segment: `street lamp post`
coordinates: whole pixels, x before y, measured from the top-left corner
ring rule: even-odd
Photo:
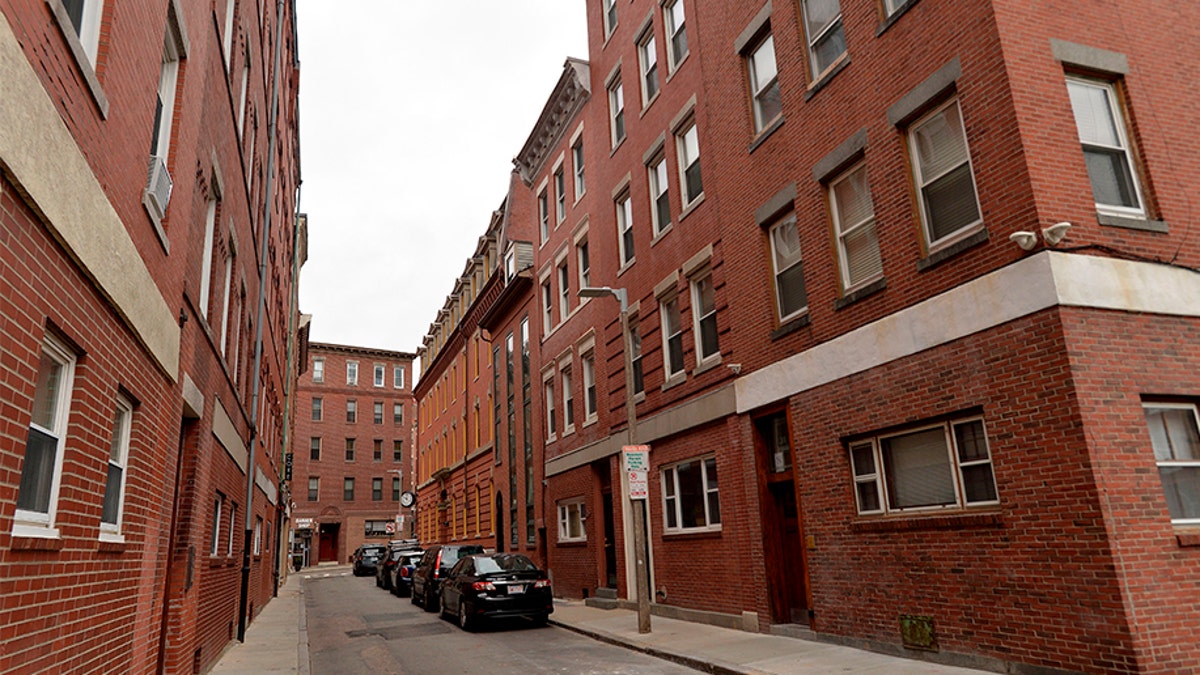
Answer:
[[[579,296],[588,298],[612,296],[620,302],[620,318],[623,341],[627,426],[628,440],[627,445],[632,446],[636,441],[636,416],[632,354],[632,337],[630,332],[627,290],[623,288],[605,287],[584,287],[580,289]],[[647,563],[645,499],[630,500],[629,504],[634,520],[635,579],[638,619],[638,631],[643,634],[651,632],[651,619],[648,593],[649,583]]]

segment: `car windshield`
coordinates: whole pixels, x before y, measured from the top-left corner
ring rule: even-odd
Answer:
[[[487,557],[475,558],[476,573],[483,574],[501,572],[524,571],[533,571],[539,569],[529,559],[522,555],[499,555]]]

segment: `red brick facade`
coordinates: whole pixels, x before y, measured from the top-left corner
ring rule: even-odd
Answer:
[[[400,494],[413,488],[411,470],[416,408],[412,392],[413,354],[321,343],[309,343],[307,371],[302,374],[297,387],[295,433],[292,439],[293,467],[293,555],[299,554],[309,566],[322,562],[346,562],[359,545],[413,537],[412,512],[400,505]],[[354,481],[350,500],[346,480]],[[396,516],[404,516],[403,529]]]
[[[650,444],[649,552],[655,603],[702,618],[755,619],[762,630],[791,622],[838,640],[1018,672],[1180,672],[1200,668],[1194,633],[1200,629],[1200,557],[1196,441],[1173,450],[1149,430],[1152,410],[1173,410],[1181,439],[1194,427],[1200,386],[1196,373],[1200,251],[1186,185],[1199,178],[1184,70],[1161,63],[1160,45],[1199,57],[1186,28],[1200,19],[1188,2],[1153,9],[1127,1],[1069,9],[1027,2],[954,3],[940,0],[728,3],[590,0],[588,63],[571,59],[520,154],[497,234],[499,289],[482,327],[503,361],[505,337],[529,317],[535,541],[519,545],[551,568],[557,595],[581,598],[609,585],[631,599],[624,475],[617,460],[627,440],[622,330],[614,297],[579,298],[580,286],[624,288],[641,346],[636,442]],[[507,374],[499,369],[496,494],[526,522],[521,374],[517,367],[515,434],[507,433]],[[1105,157],[1121,157],[1128,174],[1105,173],[1096,143],[1075,120],[1113,120]],[[453,310],[439,316],[425,342],[436,351],[462,323]],[[666,159],[667,203],[659,209],[658,159]],[[941,497],[927,494],[917,475],[945,482]],[[655,47],[657,82],[646,86],[649,44]],[[582,374],[593,372],[595,416]],[[848,206],[868,194],[867,218]],[[955,190],[953,217],[945,211],[944,190]],[[686,55],[675,30],[686,16]],[[1065,241],[1046,229],[1069,221]],[[576,189],[581,147],[586,189]],[[837,4],[839,14],[804,13]]]
[[[285,534],[284,451],[288,401],[295,365],[295,285],[306,235],[294,201],[299,175],[296,99],[298,80],[292,3],[239,6],[227,15],[227,3],[85,1],[77,18],[60,2],[0,2],[0,74],[5,102],[0,117],[0,345],[7,375],[0,399],[0,537],[0,622],[6,629],[0,672],[199,672],[210,667],[237,632],[272,598],[281,568],[280,537]],[[272,95],[279,97],[279,119],[269,119]],[[269,273],[260,281],[259,260]]]

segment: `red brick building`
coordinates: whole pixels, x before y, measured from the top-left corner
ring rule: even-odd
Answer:
[[[533,260],[504,271],[504,285],[482,325],[498,356],[492,389],[500,407],[494,488],[523,549],[545,558],[559,594],[578,598],[610,586],[632,599],[628,486],[616,459],[628,439],[624,402],[633,393],[638,443],[650,445],[649,558],[655,612],[775,632],[805,633],[923,658],[1030,672],[1176,672],[1200,669],[1200,484],[1199,377],[1200,242],[1187,186],[1200,176],[1185,68],[1163,63],[1162,44],[1185,63],[1199,57],[1194,3],[1058,6],[1020,1],[765,0],[758,3],[590,0],[588,62],[570,61],[517,161],[497,244],[503,256],[529,242]],[[627,291],[636,391],[625,391],[623,336],[615,299],[578,297],[586,285]],[[507,382],[506,339],[530,326],[530,364]],[[524,406],[522,374],[529,371],[531,402]],[[459,320],[452,314],[438,319],[449,333]]]
[[[292,550],[306,564],[346,561],[362,543],[385,543],[390,539],[413,537],[413,514],[401,505],[401,495],[412,488],[412,453],[416,407],[411,388],[414,354],[368,348],[309,342],[306,371],[300,377],[297,388],[295,433],[292,438],[293,472]]]
[[[0,1],[0,300],[0,340],[6,373],[0,399],[0,552],[0,672],[198,672],[207,668],[273,594],[281,562],[278,549],[284,516],[281,488],[286,414],[298,347],[295,292],[306,236],[294,202],[299,179],[296,54],[292,3],[242,4],[87,0],[38,2]]]

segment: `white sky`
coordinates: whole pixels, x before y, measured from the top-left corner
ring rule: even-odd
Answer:
[[[587,58],[585,0],[469,0],[457,3],[405,0],[298,0],[302,185],[300,209],[309,216],[309,256],[301,274],[300,311],[313,315],[312,341],[415,352],[507,190],[512,158],[520,151],[560,75],[567,56]]]

